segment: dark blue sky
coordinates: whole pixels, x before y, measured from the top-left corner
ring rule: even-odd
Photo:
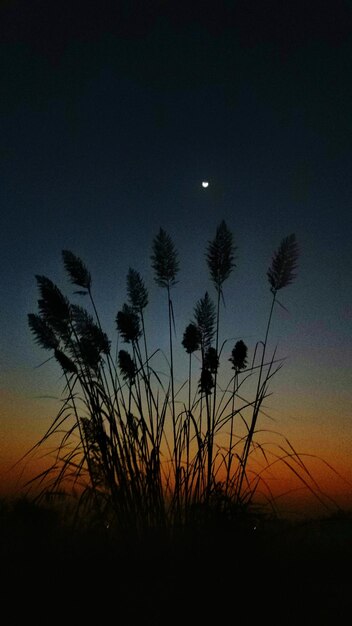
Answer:
[[[278,312],[275,341],[280,339],[293,361],[284,383],[285,393],[296,397],[289,409],[291,415],[303,414],[314,425],[324,404],[327,438],[344,430],[352,399],[346,390],[350,380],[352,300],[351,282],[352,48],[352,14],[350,1],[240,2],[55,2],[13,0],[0,6],[0,120],[1,278],[1,386],[5,390],[32,396],[37,392],[33,369],[45,356],[35,347],[27,326],[26,313],[36,310],[37,293],[34,274],[44,274],[65,286],[60,254],[65,247],[82,257],[90,268],[105,322],[113,327],[114,315],[125,299],[125,277],[130,264],[143,274],[157,304],[161,296],[154,285],[149,260],[152,239],[161,225],[173,238],[180,254],[181,273],[176,300],[181,319],[178,336],[192,313],[194,303],[209,286],[204,260],[205,246],[222,218],[226,220],[238,247],[238,267],[229,285],[223,335],[247,335],[254,344],[263,331],[269,299],[266,272],[273,252],[283,237],[295,231],[301,248],[299,277],[282,298],[291,315]],[[331,413],[343,394],[343,401],[331,432]],[[150,329],[160,324],[158,312],[151,312]],[[211,181],[208,190],[201,189],[202,179]],[[40,380],[44,394],[45,376],[42,368]]]

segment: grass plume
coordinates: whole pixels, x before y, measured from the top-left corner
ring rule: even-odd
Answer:
[[[91,311],[69,300],[48,277],[37,276],[39,313],[29,313],[28,323],[35,342],[53,355],[61,368],[65,379],[65,397],[60,412],[38,446],[61,436],[54,462],[36,481],[43,485],[41,493],[52,493],[71,484],[80,494],[80,503],[89,503],[101,518],[125,532],[133,530],[140,534],[148,528],[174,528],[216,515],[235,516],[252,506],[260,490],[265,491],[270,506],[274,507],[264,468],[271,468],[281,460],[304,484],[316,489],[313,477],[292,446],[283,444],[276,453],[257,439],[259,419],[265,414],[264,402],[270,393],[270,383],[283,364],[274,351],[269,357],[269,334],[278,292],[293,282],[296,277],[298,250],[295,234],[284,238],[273,256],[267,276],[272,296],[263,340],[252,346],[252,359],[248,358],[251,349],[239,338],[229,353],[225,352],[226,338],[220,345],[221,333],[220,304],[224,303],[223,289],[235,266],[235,250],[232,234],[223,220],[206,249],[206,261],[215,290],[215,303],[208,291],[195,303],[193,317],[185,328],[180,345],[175,346],[173,334],[175,322],[171,291],[176,285],[179,268],[178,253],[170,236],[161,227],[152,244],[151,264],[156,282],[167,293],[167,319],[169,334],[169,355],[167,372],[161,376],[152,362],[158,350],[147,337],[149,294],[142,276],[130,266],[126,276],[126,300],[116,314],[116,340],[124,344],[113,357],[112,342],[102,328],[93,294],[91,275],[84,262],[69,250],[63,250],[62,257],[69,281],[81,289],[73,293],[77,297],[88,294]],[[176,347],[185,349],[185,381],[177,388],[174,367],[174,351]],[[258,455],[266,466],[255,469]]]

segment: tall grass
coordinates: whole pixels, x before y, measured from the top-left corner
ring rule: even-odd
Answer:
[[[116,350],[102,327],[93,294],[91,275],[83,261],[69,250],[62,251],[62,260],[69,280],[76,288],[75,295],[90,299],[87,309],[70,301],[48,277],[36,275],[39,293],[38,312],[28,314],[29,326],[36,342],[57,360],[65,380],[64,397],[60,411],[37,446],[41,446],[51,439],[58,441],[54,463],[34,481],[41,486],[41,495],[74,488],[80,495],[80,503],[85,503],[102,519],[121,530],[141,532],[149,528],[171,528],[203,521],[214,515],[235,516],[252,505],[259,487],[267,487],[267,500],[272,502],[262,467],[258,468],[252,460],[258,452],[269,468],[280,458],[308,487],[313,480],[302,460],[288,442],[279,455],[266,450],[256,439],[264,401],[269,394],[270,382],[282,365],[274,350],[269,354],[269,335],[278,293],[294,280],[298,256],[297,242],[294,234],[284,238],[273,256],[267,275],[272,295],[264,338],[252,348],[253,356],[249,365],[249,349],[241,339],[227,352],[227,340],[221,341],[221,309],[224,304],[225,284],[235,267],[236,247],[226,223],[222,220],[205,251],[205,259],[215,291],[215,302],[208,291],[194,304],[194,317],[184,330],[182,342],[175,343],[174,333],[175,323],[172,294],[179,268],[178,254],[170,235],[161,229],[152,242],[151,261],[156,283],[166,292],[169,348],[163,377],[155,365],[162,353],[147,335],[146,311],[149,303],[149,293],[143,279],[136,269],[129,267],[126,279],[126,300],[116,314]],[[176,384],[174,351],[183,348],[185,352],[185,369],[182,385]],[[220,363],[230,370],[227,383],[219,373]]]

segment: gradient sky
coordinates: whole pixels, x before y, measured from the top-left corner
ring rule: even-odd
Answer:
[[[352,157],[352,20],[351,3],[343,0],[312,2],[197,2],[57,2],[9,0],[0,5],[1,87],[0,110],[1,241],[0,442],[1,494],[19,486],[17,470],[9,470],[11,464],[43,434],[58,403],[40,396],[59,396],[62,386],[60,370],[52,363],[36,368],[48,356],[34,344],[27,323],[27,313],[37,311],[36,274],[45,274],[71,295],[61,264],[61,249],[70,249],[82,258],[92,273],[94,291],[106,330],[113,339],[115,314],[126,298],[125,281],[129,265],[140,271],[150,291],[149,330],[156,344],[168,345],[164,295],[153,282],[150,260],[152,240],[161,226],[172,236],[180,258],[179,282],[174,291],[177,338],[181,342],[183,330],[192,317],[194,304],[211,287],[204,258],[205,247],[224,218],[238,247],[237,267],[225,285],[222,338],[243,337],[252,352],[256,341],[262,338],[271,299],[266,273],[274,251],[284,236],[295,232],[301,249],[297,281],[282,292],[281,300],[289,312],[277,308],[270,342],[287,360],[274,383],[268,411],[276,420],[268,425],[288,436],[298,451],[320,455],[352,483],[351,359],[352,349],[351,173]],[[322,463],[311,461],[322,483],[343,505],[351,506],[352,489]],[[200,184],[205,178],[210,184],[206,190]]]

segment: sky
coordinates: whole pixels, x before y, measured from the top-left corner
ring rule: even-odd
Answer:
[[[256,341],[263,338],[271,299],[266,274],[274,252],[283,238],[295,232],[300,251],[296,281],[281,293],[282,308],[276,307],[270,342],[286,360],[274,383],[268,410],[273,419],[263,425],[285,434],[312,465],[323,488],[343,506],[351,507],[352,487],[351,357],[352,353],[351,169],[352,161],[352,5],[348,0],[298,2],[221,1],[215,2],[73,2],[7,0],[0,4],[0,131],[1,266],[0,409],[0,494],[13,493],[34,470],[32,465],[11,467],[40,437],[51,422],[64,381],[54,361],[39,366],[48,356],[34,342],[27,324],[27,313],[37,312],[36,274],[48,276],[71,297],[60,254],[67,248],[82,258],[92,274],[94,295],[108,334],[114,338],[116,313],[126,299],[126,273],[131,266],[141,273],[150,292],[149,331],[156,345],[168,346],[165,296],[154,283],[150,260],[152,241],[161,227],[170,234],[179,253],[180,271],[174,293],[177,343],[192,316],[196,301],[213,288],[206,267],[205,250],[221,220],[225,220],[236,244],[236,268],[224,286],[225,306],[222,315],[222,338],[244,338],[252,354]],[[177,362],[182,369],[182,349]]]

